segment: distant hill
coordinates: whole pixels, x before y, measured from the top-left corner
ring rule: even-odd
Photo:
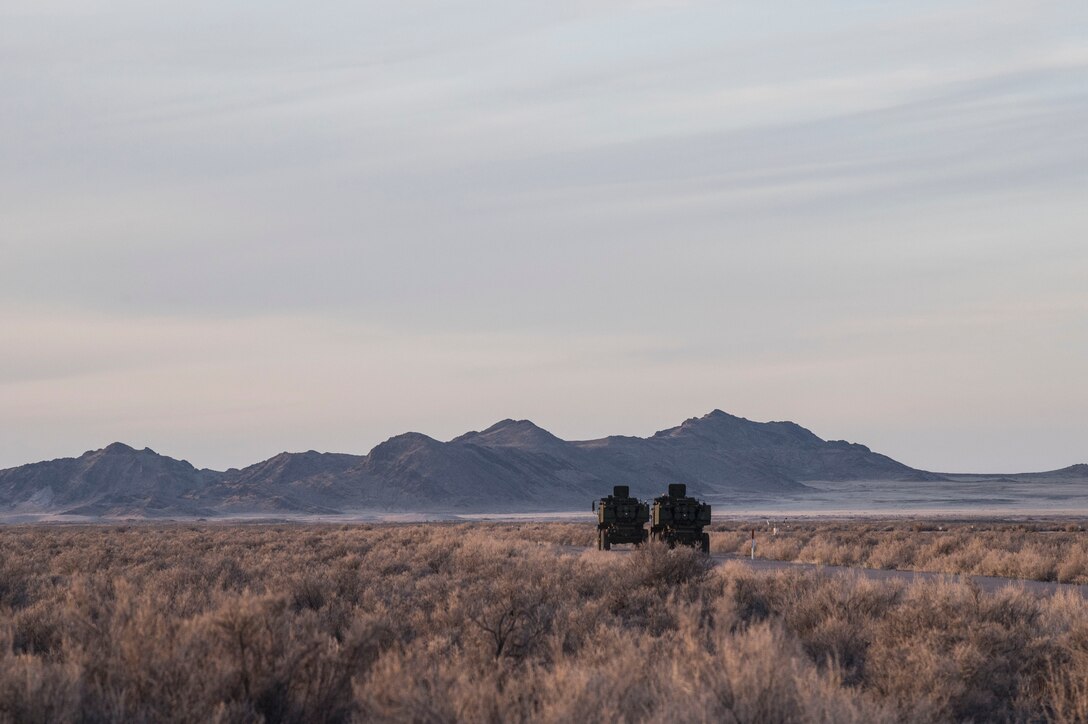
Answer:
[[[755,422],[717,410],[645,438],[617,436],[585,441],[564,441],[527,420],[504,420],[484,430],[468,432],[445,443],[413,431],[388,439],[364,456],[315,452],[283,453],[245,468],[225,471],[198,470],[187,462],[118,443],[77,457],[36,463],[0,471],[0,513],[52,513],[97,516],[212,516],[226,514],[325,514],[356,511],[491,512],[581,510],[616,484],[629,484],[634,494],[647,497],[660,493],[668,482],[685,482],[694,495],[717,497],[739,494],[784,495],[806,491],[806,481],[941,481],[946,477],[912,468],[858,444],[824,440],[793,422]],[[1088,476],[1088,465],[1051,472],[1019,475],[1019,479]]]
[[[78,458],[67,458],[32,464],[0,471],[0,505],[91,516],[139,514],[148,516],[171,514],[184,510],[195,515],[211,514],[215,511],[197,501],[200,493],[217,480],[220,473],[197,469],[187,462],[160,455],[149,449],[137,450],[121,443],[114,443],[103,449],[86,452]]]

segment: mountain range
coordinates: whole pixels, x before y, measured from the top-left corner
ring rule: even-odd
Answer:
[[[245,468],[220,471],[197,469],[188,462],[118,443],[82,455],[0,470],[0,514],[53,514],[86,516],[201,517],[253,514],[273,515],[334,514],[360,511],[496,512],[582,510],[616,484],[626,484],[641,498],[660,494],[668,482],[686,482],[691,493],[713,500],[737,496],[779,496],[805,492],[808,484],[823,481],[878,481],[931,482],[961,478],[914,469],[856,443],[824,440],[794,422],[755,422],[717,410],[647,437],[612,436],[589,441],[565,441],[527,420],[503,420],[482,431],[470,431],[445,443],[414,431],[389,438],[365,455],[309,452],[280,454]],[[1023,474],[1020,479],[1088,479],[1088,466],[1080,465],[1049,473]]]

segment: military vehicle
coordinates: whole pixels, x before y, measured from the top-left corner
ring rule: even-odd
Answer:
[[[638,546],[647,540],[648,534],[644,526],[649,520],[649,508],[648,504],[630,496],[628,485],[616,485],[612,494],[593,503],[598,515],[598,550],[610,550],[613,543],[632,543]]]
[[[711,506],[692,497],[688,497],[685,483],[669,484],[667,494],[653,499],[650,534],[651,540],[661,541],[672,547],[676,545],[697,546],[705,553],[709,553],[709,534],[702,529],[711,522]]]

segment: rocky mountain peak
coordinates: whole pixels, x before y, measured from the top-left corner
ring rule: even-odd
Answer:
[[[419,450],[432,449],[444,445],[440,441],[418,432],[408,432],[390,438],[373,448],[367,457],[372,462],[383,462],[393,460],[403,455]]]
[[[451,443],[480,445],[486,447],[505,447],[538,448],[546,446],[565,445],[564,441],[529,420],[504,419],[480,432],[469,432],[454,439]]]
[[[136,449],[122,442],[114,442],[96,452],[113,455],[131,455],[137,453]]]

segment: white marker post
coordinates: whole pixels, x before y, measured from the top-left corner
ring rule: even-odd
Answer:
[[[755,533],[755,529],[751,529],[751,559],[754,560],[755,554],[756,544]]]

